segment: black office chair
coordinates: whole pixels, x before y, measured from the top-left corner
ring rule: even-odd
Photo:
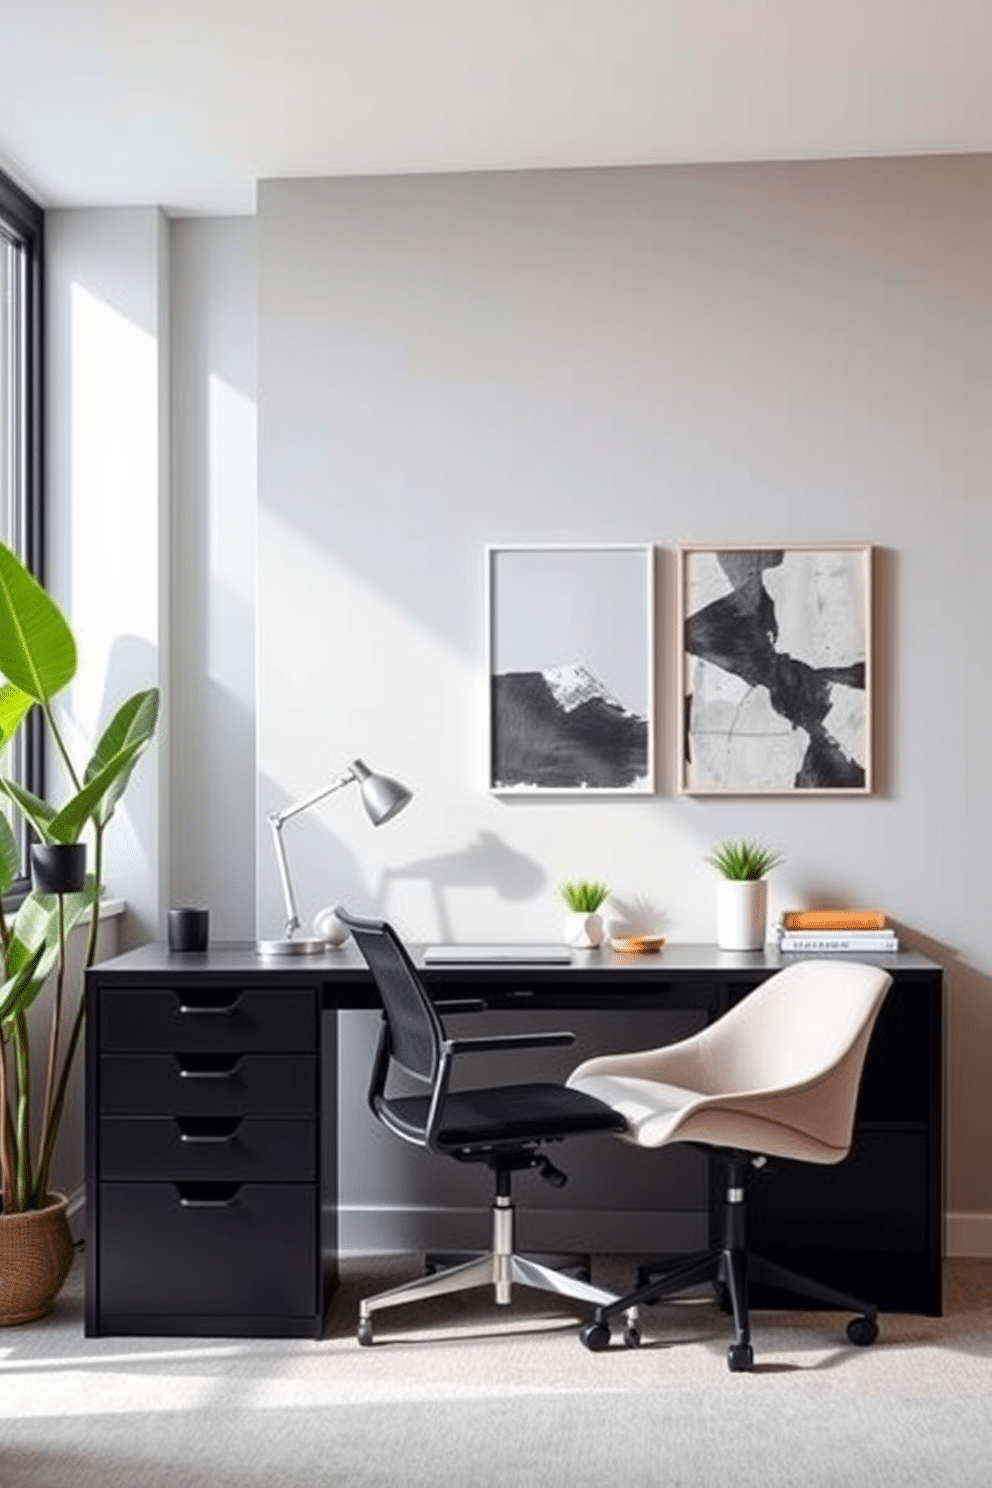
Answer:
[[[434,1004],[401,940],[387,922],[356,917],[338,906],[336,916],[350,930],[371,971],[383,1003],[383,1023],[369,1087],[369,1107],[386,1128],[404,1140],[460,1162],[484,1162],[495,1174],[491,1251],[466,1263],[451,1266],[361,1301],[357,1337],[362,1345],[373,1344],[372,1314],[381,1309],[492,1283],[497,1305],[510,1303],[513,1282],[601,1307],[615,1303],[616,1295],[514,1252],[514,1209],[510,1183],[514,1171],[532,1169],[556,1187],[567,1180],[541,1150],[545,1143],[584,1133],[623,1131],[626,1120],[600,1100],[560,1084],[545,1083],[449,1090],[454,1059],[462,1054],[571,1045],[572,1033],[536,1033],[447,1039],[438,1012],[484,1008],[483,1000]],[[389,1095],[386,1087],[396,1067],[424,1089],[421,1095]],[[633,1347],[638,1340],[636,1309],[625,1309],[625,1340]]]

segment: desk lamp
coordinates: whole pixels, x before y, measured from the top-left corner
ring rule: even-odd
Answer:
[[[308,809],[335,791],[351,783],[359,783],[362,801],[373,825],[378,826],[394,817],[409,802],[412,793],[394,779],[371,771],[360,759],[355,759],[346,770],[329,784],[296,803],[268,815],[284,899],[286,914],[284,935],[281,939],[261,940],[255,944],[258,955],[301,955],[322,953],[327,948],[325,940],[297,937],[300,923],[282,835],[282,828],[286,821]]]

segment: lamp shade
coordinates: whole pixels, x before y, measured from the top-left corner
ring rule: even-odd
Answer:
[[[370,771],[361,759],[355,759],[351,767],[355,777],[359,783],[362,800],[371,822],[377,826],[391,819],[408,804],[412,795],[411,791],[392,778]]]

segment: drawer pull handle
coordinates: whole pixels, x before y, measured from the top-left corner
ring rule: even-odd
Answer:
[[[231,1079],[236,1075],[240,1061],[240,1056],[223,1057],[189,1055],[177,1057],[180,1079],[197,1079],[218,1080]]]
[[[207,1209],[230,1208],[237,1204],[240,1187],[238,1184],[209,1184],[203,1185],[191,1184],[178,1189],[180,1207],[195,1209]]]
[[[238,988],[226,989],[176,990],[176,995],[179,1000],[179,1012],[184,1015],[230,1016],[237,1013],[243,992]]]
[[[231,1142],[235,1138],[242,1119],[238,1118],[175,1118],[180,1132],[180,1142],[192,1144],[222,1144]]]

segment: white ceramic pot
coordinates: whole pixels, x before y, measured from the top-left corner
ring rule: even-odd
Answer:
[[[564,927],[564,942],[573,947],[586,949],[600,947],[604,937],[604,925],[601,916],[594,912],[573,912],[567,916]]]
[[[744,951],[761,949],[765,944],[767,907],[767,884],[765,880],[720,880],[717,885],[717,944],[720,949]]]

